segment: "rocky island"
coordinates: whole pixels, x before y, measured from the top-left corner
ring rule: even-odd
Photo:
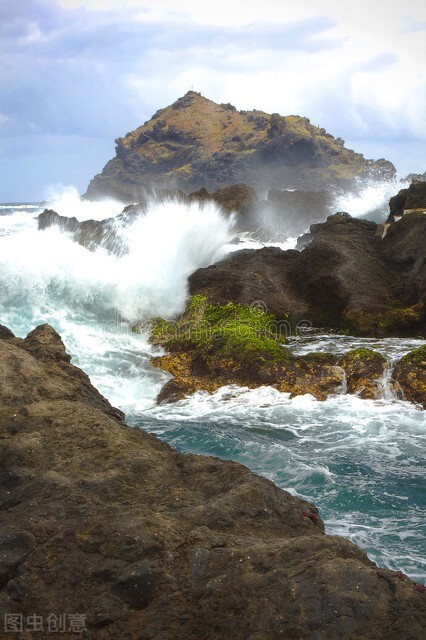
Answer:
[[[335,138],[324,129],[311,123],[308,118],[295,115],[285,116],[257,111],[237,111],[232,104],[218,104],[193,91],[189,91],[170,106],[159,110],[149,121],[116,141],[116,155],[89,184],[85,197],[89,199],[113,197],[127,203],[140,200],[146,193],[161,187],[180,188],[186,193],[202,188],[212,191],[231,184],[242,182],[262,192],[272,188],[282,189],[295,188],[311,191],[326,191],[337,187],[345,189],[353,188],[357,178],[380,180],[392,178],[395,174],[395,167],[387,160],[367,160],[360,154],[346,148],[341,138]]]

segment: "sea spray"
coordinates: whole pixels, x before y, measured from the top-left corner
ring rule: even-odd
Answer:
[[[113,199],[103,199],[99,201],[90,201],[81,199],[75,186],[65,186],[56,189],[52,188],[48,191],[48,196],[44,204],[46,208],[52,209],[61,215],[69,218],[74,217],[79,221],[90,220],[102,220],[114,217],[123,210],[123,204]]]
[[[357,191],[346,192],[336,196],[334,203],[335,211],[344,211],[357,218],[365,218],[379,222],[385,221],[389,213],[388,203],[390,198],[396,194],[399,190],[408,186],[408,183],[389,180],[380,182],[374,181],[367,181],[362,183]]]
[[[120,256],[109,254],[102,247],[92,252],[72,241],[71,237],[54,227],[39,232],[34,224],[19,233],[0,238],[1,300],[3,307],[25,306],[29,315],[37,308],[46,313],[57,307],[93,314],[102,320],[113,312],[129,322],[156,315],[171,318],[183,311],[187,293],[187,277],[198,268],[206,266],[224,256],[232,231],[232,220],[224,218],[215,203],[207,203],[201,208],[198,203],[184,204],[171,201],[162,203],[151,203],[146,213],[121,230],[122,241],[127,244],[127,254]]]

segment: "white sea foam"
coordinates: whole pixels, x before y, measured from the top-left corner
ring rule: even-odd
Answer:
[[[344,211],[355,217],[365,217],[379,221],[385,221],[389,212],[388,204],[390,198],[396,194],[399,190],[408,186],[407,183],[394,181],[373,182],[365,183],[358,192],[346,193],[336,197],[334,204],[336,211]]]
[[[0,260],[3,302],[12,306],[16,296],[23,298],[29,314],[29,308],[62,306],[88,310],[104,316],[106,311],[114,311],[125,320],[134,321],[142,317],[160,315],[169,319],[183,310],[187,295],[187,277],[198,268],[206,266],[223,256],[226,251],[225,246],[231,237],[232,222],[224,218],[214,203],[208,203],[201,209],[196,202],[189,205],[174,202],[153,203],[145,215],[138,218],[129,226],[122,230],[122,236],[128,247],[128,253],[121,257],[110,255],[103,249],[91,252],[72,241],[70,237],[55,227],[39,232],[34,225],[19,233],[0,238]]]
[[[79,221],[90,220],[102,220],[108,218],[114,217],[123,210],[123,204],[113,199],[104,199],[100,201],[88,201],[80,199],[77,189],[73,186],[67,186],[54,189],[51,187],[45,204],[46,208],[52,209],[62,216],[69,217],[76,217]]]

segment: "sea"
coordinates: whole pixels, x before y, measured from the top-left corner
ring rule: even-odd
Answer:
[[[203,391],[173,404],[156,405],[156,397],[170,375],[150,365],[150,357],[164,353],[149,343],[149,319],[157,315],[171,319],[183,311],[187,297],[187,279],[191,272],[220,260],[231,251],[265,246],[252,235],[235,235],[232,218],[225,219],[213,202],[201,207],[172,202],[152,203],[146,214],[125,227],[116,222],[114,230],[127,250],[118,257],[102,249],[92,252],[75,243],[70,236],[56,228],[38,231],[36,217],[45,208],[37,203],[5,203],[0,206],[0,322],[22,338],[37,325],[48,322],[60,333],[73,362],[88,373],[94,385],[116,406],[125,411],[128,424],[145,429],[182,451],[235,460],[294,494],[315,502],[325,523],[327,533],[351,539],[381,567],[403,572],[421,584],[426,584],[426,411],[395,396],[389,385],[389,373],[394,361],[426,340],[362,338],[303,331],[289,339],[288,346],[297,354],[321,351],[340,353],[357,346],[369,346],[389,357],[388,373],[377,381],[377,398],[367,401],[341,391],[320,402],[308,394],[292,398],[268,386],[252,390],[231,384],[211,395]],[[355,196],[342,196],[335,207],[360,217],[385,218],[388,198],[399,190],[397,184],[370,185]],[[116,201],[82,202],[74,188],[67,188],[48,205],[60,214],[81,220],[113,218],[123,209]],[[279,236],[279,241],[271,235],[269,244],[289,248],[294,247],[298,238]],[[133,333],[131,324],[142,319],[142,333]]]

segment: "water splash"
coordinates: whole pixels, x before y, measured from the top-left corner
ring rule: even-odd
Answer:
[[[389,359],[381,377],[376,380],[377,394],[377,398],[391,402],[403,399],[403,392],[400,386],[393,378],[393,372],[397,359]]]
[[[397,194],[399,190],[408,187],[408,182],[388,181],[379,182],[367,182],[357,191],[343,194],[335,198],[335,203],[336,211],[344,211],[357,218],[367,218],[379,222],[383,222],[387,217],[389,213],[389,209],[388,204],[391,197]]]
[[[45,208],[52,209],[61,215],[69,218],[76,217],[79,221],[90,220],[103,220],[109,218],[114,217],[123,210],[123,204],[113,199],[104,199],[100,201],[89,201],[81,200],[77,190],[74,186],[66,186],[55,189],[51,188],[45,203]]]
[[[162,203],[151,203],[146,213],[120,232],[128,250],[124,256],[111,255],[101,248],[91,252],[77,244],[57,227],[38,232],[35,223],[21,231],[0,238],[0,301],[6,309],[24,308],[26,315],[33,316],[37,309],[45,316],[59,308],[88,313],[102,319],[117,313],[125,320],[132,321],[148,316],[160,315],[168,319],[183,311],[187,295],[187,277],[199,267],[204,267],[221,258],[226,252],[225,245],[231,240],[233,220],[225,219],[215,203],[206,203],[201,209],[198,203],[184,204],[171,201]],[[92,217],[94,203],[85,203],[86,210]]]

